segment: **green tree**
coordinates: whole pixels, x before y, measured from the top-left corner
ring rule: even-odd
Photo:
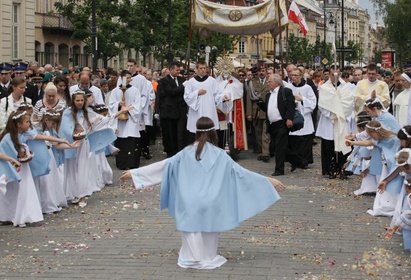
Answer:
[[[396,52],[398,66],[402,67],[404,62],[405,62],[409,59],[411,54],[410,49],[411,27],[411,17],[409,16],[411,12],[411,1],[407,0],[373,0],[374,4],[379,8],[378,11],[383,18],[385,24],[385,28],[384,35],[387,41],[391,43],[394,47]]]
[[[96,0],[96,14],[97,36],[97,58],[103,60],[104,66],[107,66],[107,61],[118,54],[120,50],[118,45],[121,35],[118,31],[120,27],[118,23],[112,20],[114,15],[118,14],[118,1],[112,1]],[[58,11],[72,22],[74,31],[73,38],[82,40],[87,44],[91,46],[91,11],[91,0],[86,0],[82,1],[78,0],[68,0],[66,4],[56,1],[55,6]],[[89,47],[90,52],[93,51]]]
[[[318,52],[312,44],[309,44],[309,42],[307,38],[299,38],[294,35],[295,34],[290,34],[288,42],[289,59],[289,63],[290,62],[298,64],[311,64],[316,54],[316,52]]]

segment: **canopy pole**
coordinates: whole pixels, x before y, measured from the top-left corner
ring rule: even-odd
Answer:
[[[279,45],[280,63],[281,75],[282,79],[284,79],[283,62],[283,53],[282,38],[282,34],[281,15],[281,11],[280,7],[279,0],[277,0],[277,5],[278,21],[279,39]],[[274,46],[274,64],[275,62],[275,44]]]
[[[193,0],[190,0],[189,3],[189,15],[190,13],[189,19],[188,38],[188,42],[186,58],[186,65],[187,76],[187,80],[190,79],[190,59],[191,53],[190,55],[191,48],[191,44],[193,31],[192,24],[192,15],[194,11],[193,6]]]

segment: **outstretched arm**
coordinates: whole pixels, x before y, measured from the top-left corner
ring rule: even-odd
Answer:
[[[374,146],[374,143],[371,141],[360,141],[346,140],[345,142],[346,146]]]
[[[134,185],[137,189],[141,189],[147,187],[153,186],[161,183],[163,170],[168,159],[164,159],[166,160],[161,161],[142,167],[135,169],[124,171],[121,175],[119,179],[122,181],[127,181],[131,179],[133,180]]]
[[[284,190],[286,189],[282,182],[276,179],[271,177],[267,177],[267,178],[269,181],[278,192],[286,191]]]

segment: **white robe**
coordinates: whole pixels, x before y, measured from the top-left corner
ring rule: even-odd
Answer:
[[[208,77],[205,81],[201,82],[197,81],[194,77],[185,83],[185,88],[184,99],[188,106],[189,107],[187,125],[187,130],[192,133],[196,133],[196,123],[199,118],[203,116],[209,117],[213,122],[217,130],[219,128],[219,124],[217,112],[216,108],[223,100],[223,93],[220,92],[219,85],[213,77]],[[207,90],[205,94],[199,96],[197,92],[201,89]]]
[[[347,134],[347,116],[349,116],[352,111],[352,95],[350,95],[350,86],[340,79],[341,84],[336,90],[330,80],[323,84],[319,89],[319,98],[318,105],[320,112],[320,119],[317,127],[316,136],[320,137],[327,140],[334,140],[335,147],[335,151],[345,154],[349,153],[352,149],[345,145],[345,137]]]
[[[292,90],[294,96],[301,95],[303,98],[302,102],[300,101],[296,101],[296,110],[300,111],[300,112],[304,117],[304,124],[303,128],[297,131],[288,133],[291,135],[298,136],[311,135],[314,131],[314,127],[312,117],[312,113],[315,108],[317,103],[317,99],[311,87],[307,84],[301,87],[297,87],[292,84],[288,84],[286,87]]]
[[[357,83],[357,87],[354,93],[355,103],[355,115],[364,110],[364,104],[366,100],[371,98],[371,94],[374,89],[376,93],[376,97],[378,97],[387,109],[390,103],[389,88],[386,82],[379,80],[373,81],[375,82],[371,82],[367,79],[363,79]]]
[[[128,88],[125,92],[125,102],[126,106],[133,106],[133,109],[127,113],[129,117],[128,120],[121,120],[115,119],[114,125],[118,130],[117,137],[122,138],[133,137],[140,138],[140,133],[141,107],[141,95],[139,91],[136,87],[133,86]],[[119,104],[122,100],[123,96],[123,91],[118,87],[117,87],[111,91],[109,111],[110,115],[114,115],[118,112],[118,108]]]
[[[143,115],[143,120],[144,124],[148,126],[152,126],[153,124],[153,104],[156,99],[156,96],[151,82],[147,80],[147,87],[149,90],[148,98],[148,102],[146,103],[146,107],[148,108],[143,108],[143,112],[144,111],[148,113]]]
[[[399,93],[393,102],[393,114],[396,119],[397,119],[401,126],[402,127],[406,125],[407,125],[407,117],[409,105],[409,101],[411,89],[406,89]]]

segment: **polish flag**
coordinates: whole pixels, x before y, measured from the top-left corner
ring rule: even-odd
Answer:
[[[305,37],[308,31],[308,26],[302,14],[297,5],[293,0],[288,11],[288,19],[296,23],[300,26],[301,32],[302,32]]]

